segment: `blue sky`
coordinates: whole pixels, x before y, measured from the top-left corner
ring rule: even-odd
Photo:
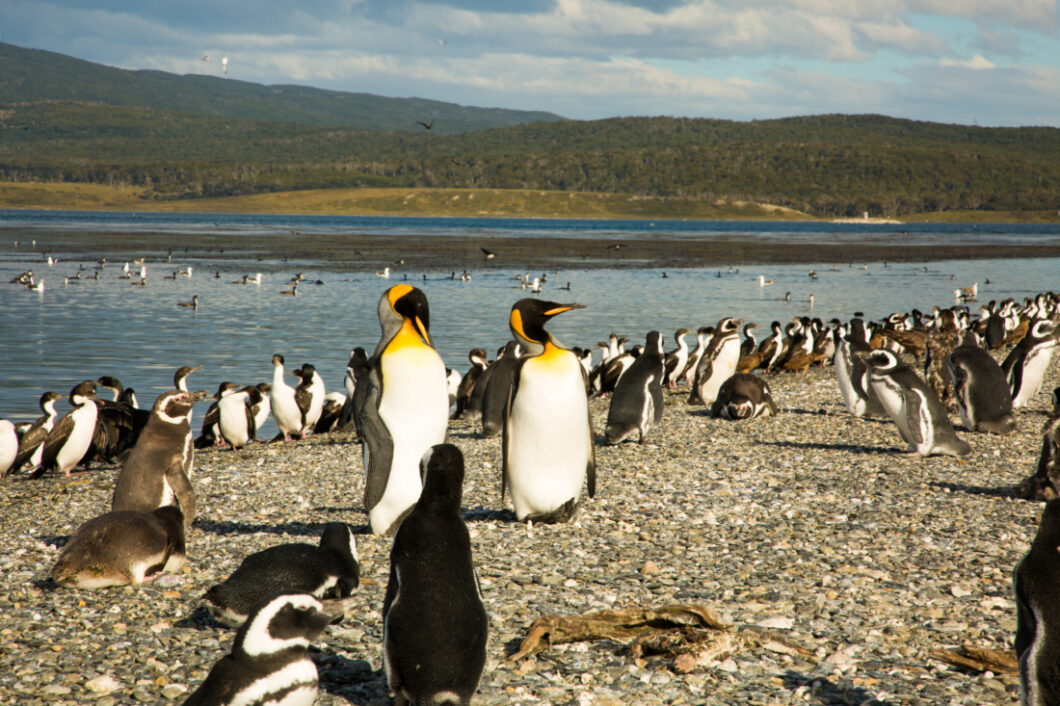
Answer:
[[[0,41],[54,51],[118,67],[221,75],[221,57],[228,56],[228,77],[269,84],[288,83],[401,97],[415,96],[471,105],[551,111],[577,120],[634,115],[664,115],[749,120],[824,113],[874,113],[939,122],[987,125],[1060,125],[1060,13],[1057,0],[535,0],[505,3],[492,0],[215,0],[147,1],[115,0],[5,0],[0,3]]]

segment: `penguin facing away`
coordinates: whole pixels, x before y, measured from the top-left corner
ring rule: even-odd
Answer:
[[[287,593],[268,597],[259,603],[236,635],[231,652],[214,664],[205,680],[184,702],[185,706],[262,706],[269,704],[288,706],[311,706],[316,700],[319,678],[316,666],[307,653],[310,642],[318,637],[330,623],[342,618],[353,599],[333,599],[322,601],[305,593]]]
[[[254,606],[265,596],[283,593],[302,592],[310,594],[319,599],[330,598],[346,598],[359,586],[359,564],[355,537],[350,527],[344,523],[334,522],[326,524],[318,547],[304,543],[290,543],[271,547],[247,556],[236,570],[224,581],[211,587],[203,597],[211,614],[220,622],[231,627],[238,627],[245,622]]]
[[[551,317],[584,306],[523,298],[514,304],[509,317],[510,330],[528,354],[520,360],[509,396],[502,445],[502,498],[509,487],[517,518],[521,521],[544,522],[566,522],[575,514],[582,485],[586,483],[589,497],[594,497],[596,488],[595,452],[583,368],[575,355],[556,340],[543,326]]]
[[[732,420],[751,419],[778,415],[779,410],[773,398],[768,383],[762,376],[745,373],[736,373],[722,384],[711,410],[711,416]]]
[[[962,422],[971,431],[1005,434],[1016,430],[1016,419],[1013,413],[1012,397],[1001,368],[991,355],[974,343],[968,336],[964,342],[952,351],[946,361],[954,383],[954,395]]]
[[[604,436],[610,444],[618,444],[638,433],[638,443],[643,444],[651,424],[661,421],[663,414],[663,397],[662,384],[667,375],[660,332],[652,331],[647,334],[644,352],[639,355],[618,382],[610,402]]]
[[[1056,588],[1060,583],[1060,499],[1053,499],[1047,503],[1042,513],[1037,533],[1028,552],[1018,564],[1013,572],[1013,584],[1017,608],[1017,628],[1014,647],[1019,661],[1019,672],[1021,703],[1031,705],[1046,705],[1060,703],[1060,672],[1056,669],[1060,656],[1060,604],[1056,599]]]
[[[186,525],[189,529],[196,513],[195,494],[190,482],[193,465],[193,439],[188,417],[195,403],[208,396],[205,391],[190,393],[173,390],[159,396],[154,405],[148,422],[122,466],[116,481],[112,499],[112,510],[130,510],[146,512],[177,502],[181,507]]]
[[[945,410],[934,391],[910,368],[902,363],[894,353],[885,349],[877,349],[868,354],[861,354],[869,372],[870,382],[884,409],[896,424],[902,437],[909,445],[909,449],[923,456],[934,454],[943,454],[963,456],[971,452],[970,446],[957,436]]]
[[[488,631],[488,620],[474,567],[469,534],[460,513],[464,467],[463,455],[456,446],[441,443],[428,451],[422,460],[423,490],[419,501],[398,528],[390,553],[390,572],[383,608],[383,636],[384,670],[397,704],[469,704],[485,666]]]
[[[179,571],[186,559],[183,517],[179,509],[173,506],[166,506],[150,512],[124,511],[110,512],[87,521],[76,530],[62,551],[51,571],[52,578],[59,586],[88,589],[122,585],[138,586],[155,578],[162,573]]]
[[[419,497],[421,486],[418,461],[430,447],[445,440],[449,413],[449,404],[444,363],[434,347],[429,332],[429,305],[422,291],[406,283],[389,288],[381,297],[378,308],[382,336],[371,359],[366,398],[358,412],[366,477],[364,499],[373,533],[390,535]]]

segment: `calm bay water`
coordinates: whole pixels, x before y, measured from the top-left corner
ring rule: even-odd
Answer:
[[[39,394],[50,389],[65,394],[78,382],[109,373],[136,390],[143,407],[172,385],[172,371],[184,364],[205,366],[189,380],[192,388],[214,391],[222,380],[245,384],[271,380],[270,355],[283,353],[290,368],[308,362],[316,366],[330,389],[341,389],[347,359],[354,345],[372,351],[379,336],[376,305],[384,289],[405,279],[424,290],[431,305],[431,332],[447,366],[466,371],[468,349],[479,345],[492,352],[508,339],[507,316],[512,304],[526,294],[513,278],[526,270],[475,271],[469,283],[435,273],[397,271],[389,278],[329,271],[325,262],[309,276],[323,284],[302,283],[295,298],[280,294],[298,264],[211,261],[173,256],[172,263],[147,263],[149,285],[141,289],[120,278],[122,262],[110,262],[99,279],[63,285],[83,265],[88,275],[95,267],[94,260],[52,252],[60,261],[49,267],[28,244],[35,231],[219,233],[242,239],[295,229],[309,237],[318,232],[383,233],[397,237],[443,235],[506,236],[519,233],[607,239],[635,238],[657,233],[692,239],[725,239],[738,249],[741,239],[773,238],[801,244],[895,237],[896,226],[803,223],[587,221],[506,219],[343,218],[196,214],[137,214],[0,211],[6,242],[0,243],[0,337],[4,358],[0,371],[0,417],[20,421],[37,417]],[[670,349],[675,328],[713,325],[721,316],[734,315],[763,325],[805,314],[846,319],[859,310],[874,319],[893,311],[952,305],[954,288],[980,282],[980,301],[1024,296],[1060,286],[1060,258],[856,264],[822,262],[805,265],[672,269],[605,269],[548,271],[543,297],[588,307],[555,318],[549,328],[564,344],[588,346],[615,332],[639,343],[650,328],[663,331]],[[1029,243],[1060,242],[1057,226],[957,225],[900,225],[905,242]],[[7,281],[28,268],[46,280],[45,292],[30,291]],[[253,275],[258,268],[271,271],[260,285],[235,285],[237,270]],[[166,281],[162,275],[191,264],[194,275]],[[195,293],[201,300],[197,312],[177,305]],[[772,286],[759,287],[757,275],[776,280]]]

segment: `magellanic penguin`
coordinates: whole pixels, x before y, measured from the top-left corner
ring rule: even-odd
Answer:
[[[328,625],[342,618],[353,602],[350,598],[321,601],[307,593],[284,593],[263,598],[236,635],[231,652],[215,663],[204,681],[184,702],[184,706],[263,706],[270,704],[289,706],[308,706],[315,703],[319,680],[317,668],[307,652],[310,642],[318,637]]]
[[[1013,407],[1017,409],[1025,406],[1040,389],[1047,369],[1058,343],[1058,333],[1055,325],[1050,320],[1042,319],[1031,324],[1026,335],[1012,350],[1005,359],[1001,366],[1008,382],[1012,396]]]
[[[665,355],[665,371],[666,383],[670,389],[675,389],[684,372],[689,359],[689,350],[685,336],[694,331],[683,327],[676,330],[674,336],[678,348]]]
[[[886,415],[869,381],[868,370],[861,356],[871,351],[863,319],[855,318],[850,321],[849,326],[840,329],[839,337],[833,359],[833,363],[839,389],[849,413],[857,417],[880,417]]]
[[[33,473],[33,477],[38,477],[48,471],[55,469],[68,476],[70,472],[87,454],[95,441],[101,447],[105,442],[101,429],[97,432],[98,410],[96,403],[95,382],[85,380],[70,391],[69,400],[74,409],[59,419],[48,434],[44,443],[40,467]]]
[[[150,512],[160,507],[179,503],[186,525],[190,527],[196,512],[195,494],[190,482],[193,466],[193,439],[188,417],[195,403],[206,397],[207,392],[186,393],[176,389],[159,395],[151,411],[151,417],[132,450],[122,466],[116,481],[112,499],[112,511],[131,510],[142,512]]]
[[[210,588],[203,598],[215,619],[231,627],[238,627],[244,623],[254,607],[263,597],[280,593],[303,592],[318,598],[343,598],[348,596],[359,586],[359,564],[355,537],[350,527],[344,523],[335,522],[326,524],[318,547],[305,543],[290,543],[271,547],[247,556],[238,567],[225,581]]]
[[[39,400],[39,405],[43,414],[31,424],[18,441],[18,451],[12,463],[6,472],[0,473],[0,478],[18,471],[28,464],[29,470],[33,471],[39,467],[42,459],[45,441],[54,424],[57,417],[57,413],[54,406],[56,401],[64,397],[50,391],[44,393]]]
[[[284,357],[279,354],[274,354],[271,360],[273,367],[273,377],[270,393],[270,403],[271,411],[284,441],[290,441],[293,436],[301,437],[302,425],[302,413],[295,396],[295,389],[286,383],[284,379]]]
[[[723,382],[733,375],[740,357],[741,342],[738,328],[743,320],[727,317],[720,320],[715,328],[715,332],[708,347],[701,356],[688,400],[689,404],[699,404],[712,405]]]
[[[520,521],[545,522],[566,522],[575,514],[582,485],[587,482],[588,497],[594,497],[596,488],[595,452],[583,369],[575,355],[559,343],[543,326],[551,317],[584,306],[523,298],[514,304],[509,317],[510,330],[528,354],[519,363],[509,397],[502,447],[502,498],[509,487],[516,514]]]
[[[1049,706],[1060,703],[1060,672],[1056,669],[1060,660],[1060,603],[1056,599],[1056,591],[1060,581],[1060,498],[1048,501],[1043,511],[1037,533],[1028,552],[1015,568],[1013,576],[1014,591],[1017,607],[1017,626],[1014,648],[1019,661],[1019,674],[1022,704],[1037,706]]]
[[[1043,441],[1035,474],[1021,482],[1016,491],[1017,496],[1025,499],[1049,501],[1060,496],[1060,387],[1054,393],[1054,408],[1042,431]]]
[[[977,345],[974,339],[974,333],[967,331],[962,343],[951,352],[947,359],[947,365],[953,380],[956,403],[962,422],[970,431],[1006,434],[1016,430],[1016,420],[1013,410],[1011,393],[1001,368],[991,355]]]
[[[464,465],[462,454],[454,445],[440,444],[428,451],[422,460],[423,488],[421,498],[396,532],[390,555],[390,572],[383,607],[383,639],[384,671],[398,704],[470,704],[486,662],[488,620],[474,567],[469,533],[460,514]]]
[[[429,332],[429,306],[424,292],[410,285],[402,284],[390,288],[380,298],[378,313],[382,335],[372,358],[366,399],[359,412],[364,464],[366,475],[364,500],[373,533],[390,534],[419,497],[421,488],[419,460],[430,447],[445,440],[449,406],[444,362],[434,348]]]
[[[509,393],[520,360],[521,346],[515,341],[509,341],[501,354],[491,367],[491,372],[485,383],[485,388],[481,403],[481,428],[483,436],[489,438],[501,434],[503,427]]]
[[[870,382],[884,409],[896,424],[902,437],[909,445],[910,450],[924,456],[935,454],[946,454],[963,457],[971,452],[969,445],[957,436],[942,404],[931,388],[910,368],[902,363],[894,353],[885,349],[877,349],[868,354],[861,354],[868,369]]]
[[[779,410],[773,398],[767,381],[759,375],[737,372],[723,383],[711,408],[711,416],[732,420],[751,419],[778,415]]]
[[[659,331],[652,331],[647,334],[644,350],[636,359],[617,384],[610,402],[604,436],[610,444],[618,444],[638,433],[638,443],[643,444],[650,426],[661,421],[663,414],[663,378],[669,378],[663,356],[662,337]]]
[[[162,573],[179,571],[186,559],[183,517],[179,509],[171,505],[150,512],[128,511],[114,511],[91,519],[78,528],[63,549],[51,571],[51,576],[59,586],[88,589],[122,585],[140,585],[155,578]]]

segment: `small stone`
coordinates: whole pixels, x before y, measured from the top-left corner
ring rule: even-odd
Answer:
[[[643,575],[648,576],[656,575],[662,572],[657,563],[651,560],[647,560],[642,567],[641,572]]]
[[[106,694],[122,687],[121,683],[109,675],[104,675],[91,680],[85,683],[85,688],[93,693],[102,694]]]

